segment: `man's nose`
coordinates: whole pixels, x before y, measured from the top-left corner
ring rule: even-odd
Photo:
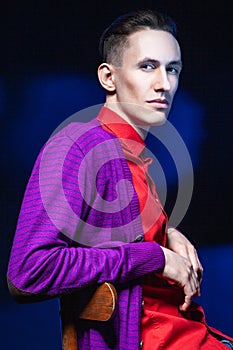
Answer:
[[[154,88],[156,91],[163,90],[161,91],[166,91],[170,90],[170,83],[168,79],[168,75],[166,69],[163,67],[159,67],[156,71],[156,75],[154,81]]]

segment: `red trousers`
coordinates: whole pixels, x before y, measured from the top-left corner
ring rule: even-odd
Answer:
[[[169,287],[155,288],[157,287],[144,286],[144,303],[142,319],[142,332],[143,350],[200,350],[226,350],[226,346],[214,337],[213,333],[223,336],[232,341],[232,338],[209,326],[206,323],[203,309],[197,304],[193,302],[188,312],[183,313],[179,311],[179,306],[183,299],[182,290],[175,286]]]

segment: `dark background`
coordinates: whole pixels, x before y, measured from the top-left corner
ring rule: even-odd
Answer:
[[[174,119],[181,105],[186,107],[178,122],[192,157],[194,168],[194,189],[192,201],[185,217],[179,226],[196,245],[206,266],[206,281],[204,285],[207,290],[202,298],[207,310],[207,316],[214,325],[221,327],[229,333],[233,328],[230,317],[233,313],[232,302],[232,269],[233,265],[232,214],[232,28],[232,11],[229,1],[214,2],[210,1],[121,1],[106,1],[93,2],[89,1],[45,1],[8,1],[2,8],[2,13],[6,20],[4,27],[4,38],[1,48],[0,63],[0,103],[1,181],[1,234],[0,238],[1,282],[0,286],[2,309],[6,311],[2,322],[6,327],[5,337],[9,344],[14,344],[8,329],[17,330],[18,349],[31,349],[29,343],[25,343],[24,331],[30,326],[31,341],[35,341],[37,324],[33,326],[34,315],[41,311],[40,328],[46,321],[58,327],[56,311],[53,321],[47,318],[48,307],[57,308],[53,301],[34,305],[20,306],[13,302],[8,292],[5,275],[16,224],[24,190],[34,162],[39,149],[60,122],[78,110],[90,105],[103,102],[104,95],[97,82],[96,73],[98,62],[98,39],[104,29],[117,16],[135,8],[150,8],[166,12],[174,18],[178,26],[178,35],[182,50],[184,67],[181,75],[180,90],[177,99],[177,108],[173,110]],[[24,330],[19,327],[19,319],[23,322],[22,311],[31,313],[27,319],[32,319]],[[43,349],[58,349],[55,343],[50,344],[45,336]],[[37,343],[39,349],[41,339],[38,335]],[[190,120],[185,132],[182,126],[187,124]],[[173,194],[173,185],[171,180],[170,187]],[[58,337],[56,328],[54,338]]]

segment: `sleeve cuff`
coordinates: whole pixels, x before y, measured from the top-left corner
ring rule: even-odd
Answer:
[[[165,263],[165,258],[164,253],[160,245],[155,242],[143,242],[139,243],[134,243],[130,244],[130,254],[132,266],[134,271],[136,275],[135,277],[140,277],[148,273],[153,272],[160,272],[164,269]]]

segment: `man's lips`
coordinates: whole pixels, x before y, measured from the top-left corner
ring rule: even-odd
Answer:
[[[158,108],[168,108],[169,104],[167,100],[165,99],[155,99],[151,100],[148,100],[147,103],[148,103],[152,106]]]

